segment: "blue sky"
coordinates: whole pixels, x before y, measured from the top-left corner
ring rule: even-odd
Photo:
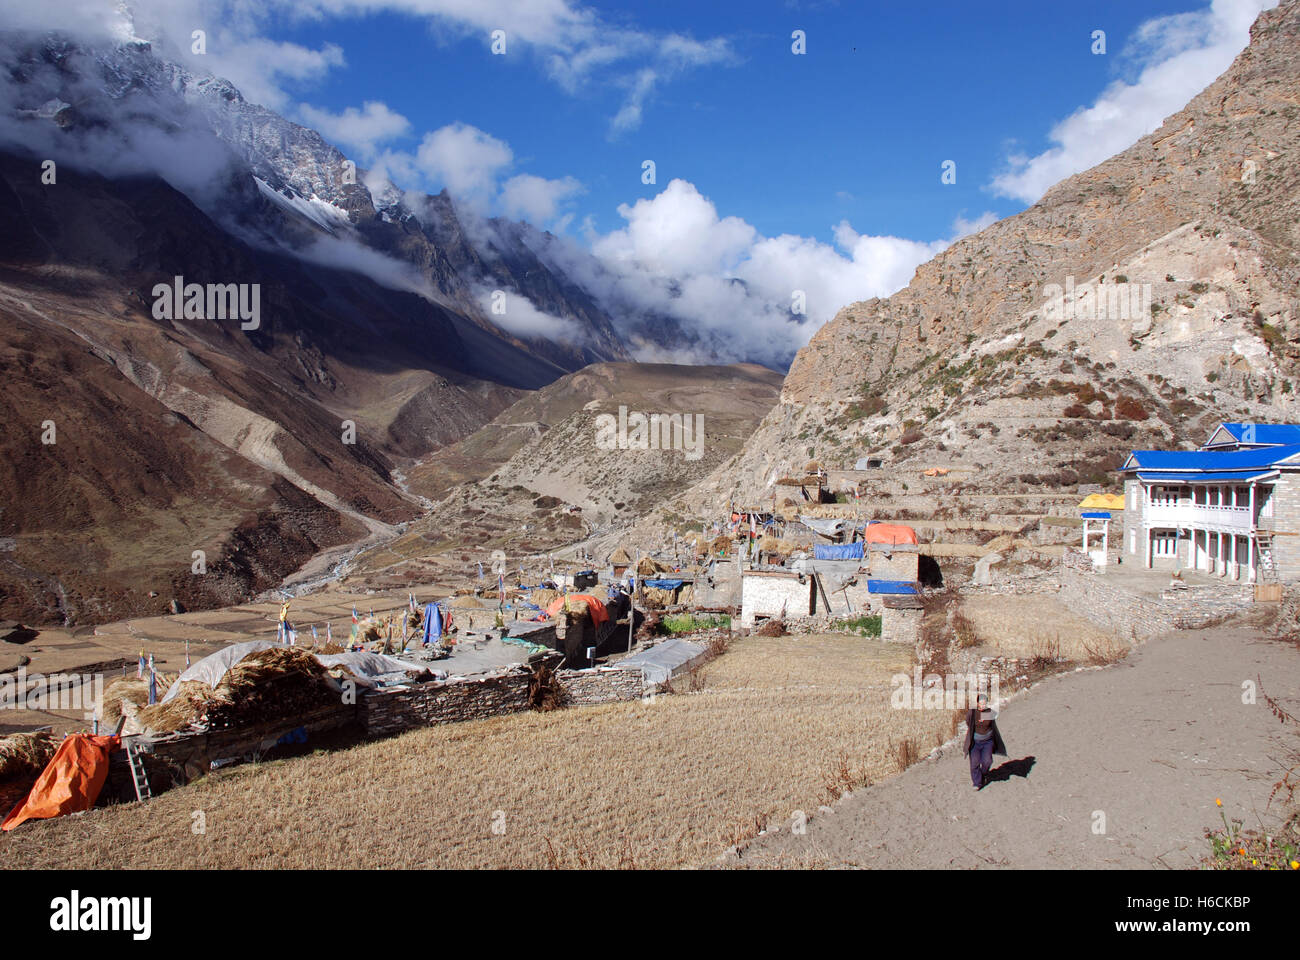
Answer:
[[[1140,60],[1127,48],[1139,23],[1205,6],[1185,2],[971,3],[671,3],[592,4],[610,22],[643,30],[728,40],[732,59],[699,67],[664,84],[644,108],[640,127],[611,136],[610,123],[625,93],[602,78],[571,94],[549,79],[525,44],[512,45],[507,19],[507,54],[491,56],[487,36],[449,34],[424,18],[390,12],[285,26],[278,36],[314,49],[331,42],[342,46],[348,63],[319,81],[291,84],[291,92],[304,101],[335,112],[375,99],[409,119],[412,131],[391,145],[414,145],[422,132],[459,121],[510,143],[517,168],[546,178],[575,177],[585,189],[572,206],[603,232],[621,225],[617,206],[655,193],[674,176],[688,179],[724,213],[742,217],[766,236],[789,232],[831,242],[833,225],[847,217],[858,231],[930,240],[947,234],[956,216],[1009,215],[1027,206],[1023,199],[999,196],[988,187],[1015,148],[1035,154],[1048,147],[1046,135],[1057,121],[1093,101],[1111,82],[1131,76]],[[641,184],[641,161],[657,162],[658,185]],[[792,55],[792,30],[808,32],[808,54]],[[940,163],[957,161],[957,184],[940,183]],[[1091,32],[1106,30],[1108,53],[1093,55]]]

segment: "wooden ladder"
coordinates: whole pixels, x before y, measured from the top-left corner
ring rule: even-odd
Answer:
[[[143,801],[152,798],[151,790],[139,747],[133,737],[125,740],[124,745],[136,795],[138,801]]]
[[[1273,538],[1271,533],[1256,532],[1256,545],[1258,554],[1260,582],[1277,582],[1278,578],[1276,567],[1273,557]]]

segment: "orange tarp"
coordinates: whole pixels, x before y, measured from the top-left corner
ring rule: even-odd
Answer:
[[[567,594],[567,599],[571,601],[583,601],[595,625],[599,626],[610,619],[604,602],[591,594]],[[556,598],[548,605],[546,612],[548,617],[553,617],[561,611],[566,599],[565,595]]]
[[[918,545],[917,535],[911,527],[884,523],[870,523],[864,529],[864,540],[868,543],[875,543],[892,545],[905,544]]]
[[[113,736],[70,734],[60,745],[52,759],[36,781],[24,802],[13,810],[0,826],[3,831],[10,831],[27,820],[52,818],[66,814],[90,809],[95,803],[108,775],[110,753],[120,747],[120,738]]]

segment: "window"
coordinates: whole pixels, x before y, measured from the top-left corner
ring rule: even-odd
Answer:
[[[1131,485],[1129,489],[1129,502],[1128,509],[1135,511],[1137,508],[1137,497],[1138,489],[1137,485]]]
[[[1129,539],[1129,553],[1135,555],[1137,551],[1137,547],[1136,530],[1130,530]]]
[[[1153,486],[1151,489],[1151,504],[1154,506],[1176,506],[1178,499],[1178,488],[1165,486]]]
[[[1178,539],[1175,531],[1152,531],[1151,535],[1153,556],[1159,558],[1171,558],[1176,557]]]

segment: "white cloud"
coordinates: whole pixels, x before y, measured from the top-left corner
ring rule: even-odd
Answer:
[[[537,226],[542,226],[556,221],[561,203],[583,190],[580,182],[571,176],[552,180],[529,174],[519,174],[507,180],[502,187],[500,194],[500,206],[506,216],[517,219],[524,219]]]
[[[306,104],[300,105],[299,114],[305,124],[320,132],[327,140],[356,149],[362,158],[368,160],[375,156],[379,144],[406,134],[410,129],[410,124],[406,117],[391,110],[384,102],[367,100],[359,111],[356,107],[349,107],[338,114]]]
[[[628,92],[619,110],[610,122],[610,135],[616,135],[636,129],[641,125],[643,113],[643,105],[653,92],[657,76],[653,69],[646,68],[640,71],[626,84]]]
[[[463,123],[454,123],[425,135],[416,153],[415,166],[429,178],[445,186],[456,198],[473,206],[482,206],[494,196],[499,175],[513,162],[513,153],[507,144],[477,128]]]
[[[638,200],[633,206],[620,205],[617,212],[628,223],[625,228],[611,232],[593,245],[593,252],[603,259],[636,264],[649,271],[666,274],[684,274],[692,272],[721,272],[733,268],[745,250],[751,246],[756,236],[754,228],[738,217],[719,218],[715,206],[687,181],[675,179],[654,198]]]
[[[1080,109],[1054,126],[1048,136],[1054,146],[1033,157],[1015,153],[1007,158],[1008,169],[992,181],[995,193],[1030,203],[1036,202],[1051,185],[1114,156],[1160,126],[1165,118],[1181,109],[1198,93],[1224,72],[1249,40],[1249,27],[1261,11],[1276,6],[1276,0],[1215,0],[1207,10],[1155,18],[1141,24],[1122,55],[1138,65],[1140,73],[1132,84],[1119,79],[1108,86],[1091,106]]]
[[[512,291],[497,291],[481,288],[475,291],[476,299],[487,317],[500,328],[517,336],[529,338],[541,338],[572,344],[581,344],[586,338],[581,327],[573,321],[552,315],[538,309],[527,298]],[[498,313],[493,310],[498,302],[503,306],[504,312]]]

